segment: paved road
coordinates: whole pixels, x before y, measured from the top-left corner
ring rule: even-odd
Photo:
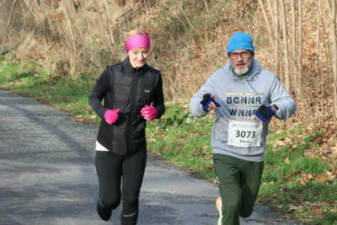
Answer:
[[[70,116],[53,108],[39,103],[31,99],[22,97],[0,90],[0,225],[103,225],[108,224],[119,225],[120,208],[114,212],[111,221],[107,222],[101,221],[95,213],[95,204],[97,193],[97,180],[94,165],[94,145],[97,129],[96,125],[77,123]],[[166,164],[150,155],[140,198],[140,210],[139,225],[216,225],[217,213],[214,206],[214,201],[217,195],[217,189],[214,185],[199,179],[192,178],[182,171]],[[245,225],[295,225],[296,223],[282,221],[281,217],[261,205],[257,204],[255,211],[251,217],[241,222]]]

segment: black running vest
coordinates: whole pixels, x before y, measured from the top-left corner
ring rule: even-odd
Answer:
[[[89,99],[89,103],[92,108],[102,119],[100,125],[97,138],[98,142],[110,151],[119,155],[128,155],[146,149],[145,130],[146,122],[141,115],[140,111],[146,104],[155,106],[158,111],[158,119],[165,111],[164,100],[162,86],[162,79],[159,71],[147,65],[139,69],[133,69],[127,57],[122,63],[116,64],[111,66],[107,66],[97,81],[91,92]],[[119,118],[115,124],[111,125],[107,124],[104,119],[104,114],[107,109],[116,109],[120,108]],[[104,102],[102,106],[102,99]]]

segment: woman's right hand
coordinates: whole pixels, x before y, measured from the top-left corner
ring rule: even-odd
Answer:
[[[118,108],[114,110],[109,109],[105,111],[104,118],[106,122],[107,123],[111,125],[115,123],[118,119],[120,110],[120,108]]]

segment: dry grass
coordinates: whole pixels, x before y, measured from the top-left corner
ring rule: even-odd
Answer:
[[[153,46],[150,64],[160,69],[163,73],[165,94],[168,100],[175,100],[188,99],[212,73],[226,63],[226,44],[230,36],[237,31],[250,33],[255,41],[256,49],[256,57],[266,69],[274,71],[277,60],[283,62],[283,55],[275,59],[267,27],[260,7],[255,0],[236,1],[232,0],[204,0],[194,1],[192,5],[190,0],[160,0],[58,0],[40,1],[41,5],[37,5],[37,1],[22,0],[17,3],[6,46],[17,46],[16,60],[28,59],[36,61],[44,68],[52,73],[53,77],[64,76],[71,76],[74,80],[80,72],[97,77],[105,65],[116,63],[126,56],[123,49],[124,32],[139,26],[151,32]],[[308,0],[303,5],[303,49],[302,53],[303,65],[303,75],[300,79],[301,93],[296,93],[296,74],[294,70],[298,64],[294,58],[290,58],[290,91],[295,97],[299,107],[295,121],[318,121],[335,120],[334,115],[333,84],[331,62],[331,50],[332,40],[330,39],[331,25],[328,20],[322,19],[320,33],[321,40],[317,49],[317,17],[318,3],[314,0]],[[287,14],[288,33],[291,31],[290,1],[286,0],[285,10]],[[9,8],[11,0],[3,0],[0,4],[2,13],[7,11],[3,8]],[[329,8],[326,1],[322,1],[322,16],[329,14]],[[284,83],[284,70],[282,63],[278,75]],[[4,13],[0,20],[1,25],[6,20],[8,15]],[[280,32],[280,43],[282,43],[282,32]],[[295,48],[290,44],[289,49]]]
[[[33,60],[52,74],[51,79],[57,79],[63,76],[70,76],[75,80],[80,73],[87,75],[92,80],[96,79],[106,65],[115,63],[126,57],[124,50],[124,34],[131,29],[138,27],[146,29],[152,36],[152,49],[149,64],[161,70],[163,75],[165,96],[168,103],[180,103],[186,107],[180,108],[185,115],[190,98],[208,78],[211,73],[224,66],[227,60],[226,51],[226,44],[233,32],[247,32],[252,35],[256,49],[255,56],[265,68],[276,73],[283,83],[285,83],[284,73],[283,34],[279,29],[279,39],[272,43],[266,22],[257,0],[96,0],[43,0],[40,6],[34,0],[18,0],[5,45],[9,49],[15,49],[12,60],[21,61]],[[301,132],[306,135],[317,133],[324,134],[315,139],[315,146],[305,152],[307,158],[315,156],[331,165],[334,169],[337,161],[337,122],[334,107],[334,87],[336,83],[332,75],[332,54],[331,23],[326,17],[331,14],[327,1],[322,1],[320,21],[318,17],[318,1],[314,0],[303,1],[302,37],[302,77],[298,77],[297,68],[300,64],[297,59],[290,54],[289,67],[290,91],[296,100],[298,110],[294,117],[286,121],[272,120],[272,129],[282,132],[290,127],[301,127]],[[12,0],[0,0],[0,45],[4,43],[4,26],[7,22]],[[284,0],[287,23],[289,53],[296,47],[292,42],[291,0]],[[275,43],[279,44],[280,55],[276,58]],[[292,144],[296,143],[296,135],[287,139]],[[269,21],[273,20],[267,6],[266,11]],[[272,0],[261,0],[266,7],[268,2],[277,2]],[[299,11],[296,7],[294,12],[298,15]]]

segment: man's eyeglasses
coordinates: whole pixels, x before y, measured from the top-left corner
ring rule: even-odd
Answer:
[[[242,52],[235,52],[230,54],[230,58],[233,59],[238,59],[240,57],[244,59],[246,59],[250,56],[250,52],[249,51],[246,51]]]

